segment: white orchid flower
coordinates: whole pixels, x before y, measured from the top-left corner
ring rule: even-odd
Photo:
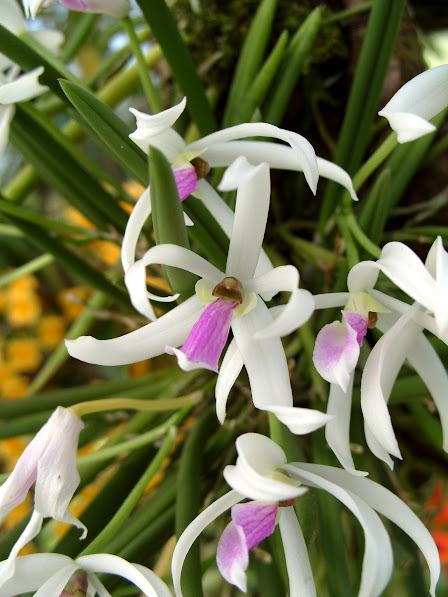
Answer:
[[[56,597],[72,595],[81,595],[106,597],[110,594],[96,575],[104,573],[118,575],[130,581],[147,597],[173,597],[164,582],[155,575],[152,571],[141,565],[130,563],[118,556],[110,554],[97,554],[82,556],[73,561],[69,556],[53,553],[41,553],[17,557],[15,575],[2,585],[1,593],[2,597],[15,597],[22,594],[36,591],[35,597]],[[4,561],[0,565],[0,582],[3,578]]]
[[[228,394],[244,364],[249,376],[254,405],[258,408],[271,411],[295,433],[307,433],[325,424],[327,417],[322,412],[294,407],[287,363],[280,336],[288,334],[304,323],[313,313],[313,299],[309,291],[298,289],[299,273],[292,265],[278,267],[258,276],[254,276],[261,249],[268,214],[270,189],[268,164],[253,166],[241,157],[228,169],[224,182],[226,189],[238,187],[235,215],[228,254],[226,271],[222,272],[195,253],[175,245],[159,245],[152,248],[130,268],[125,278],[132,303],[139,312],[151,319],[156,319],[146,289],[146,266],[157,263],[178,267],[201,277],[196,286],[196,294],[147,326],[119,338],[100,341],[88,336],[65,342],[71,356],[87,362],[105,365],[119,365],[147,359],[165,352],[176,355],[181,368],[187,370],[199,367],[217,371],[219,358],[226,342],[230,326],[234,336],[219,371],[216,393],[218,419],[224,421]],[[267,295],[271,297],[281,291],[291,292],[290,298],[277,317],[273,317],[262,299]]]
[[[45,92],[49,89],[39,83],[38,78],[44,71],[43,67],[39,67],[27,73],[20,75],[20,67],[16,66],[12,66],[8,71],[6,76],[0,73],[0,156],[6,147],[8,141],[10,125],[15,112],[15,103],[31,99]]]
[[[0,489],[0,522],[18,505],[23,502],[32,484],[35,483],[34,500],[34,510],[30,521],[14,546],[7,561],[3,564],[0,575],[0,585],[13,575],[17,553],[40,532],[44,517],[51,517],[59,521],[75,525],[83,530],[82,538],[87,534],[87,528],[68,511],[68,505],[79,483],[79,476],[76,466],[77,449],[79,434],[84,425],[77,415],[69,409],[58,407],[47,422],[28,445],[20,457],[13,471]],[[3,596],[3,589],[0,593]]]
[[[57,0],[61,5],[71,10],[83,12],[107,14],[116,18],[122,18],[126,16],[130,9],[130,4],[129,0]],[[22,0],[27,17],[35,18],[40,8],[44,8],[50,5],[55,0]]]
[[[211,134],[190,144],[186,144],[180,135],[171,128],[185,109],[186,97],[179,104],[155,115],[148,115],[131,108],[130,110],[137,118],[137,129],[129,136],[145,153],[152,146],[162,151],[171,164],[178,187],[180,197],[182,201],[192,194],[201,200],[227,235],[230,236],[232,230],[233,212],[207,182],[204,177],[210,167],[229,166],[238,156],[245,156],[250,163],[254,165],[266,162],[273,168],[303,172],[311,189],[315,194],[319,175],[336,181],[345,187],[356,201],[357,197],[350,177],[345,171],[331,162],[317,157],[311,144],[302,136],[266,123],[248,123],[234,126]],[[126,229],[122,247],[122,261],[126,273],[135,260],[135,252],[138,239],[145,221],[151,212],[150,188],[148,188],[137,202],[131,215]],[[261,137],[271,137],[282,141],[287,144],[237,140],[254,136]],[[262,252],[259,273],[272,269],[272,265],[266,255]]]
[[[405,143],[417,139],[435,130],[435,126],[428,121],[448,106],[448,65],[442,65],[430,69],[418,75],[402,86],[387,104],[378,114],[387,118],[392,129],[397,132],[399,143]]]
[[[446,299],[448,295],[448,258],[440,237],[433,243],[424,265],[416,254],[404,244],[395,242],[385,245],[379,260],[358,263],[350,272],[348,278],[349,293],[336,293],[332,295],[320,295],[315,297],[316,309],[346,305],[348,300],[353,306],[353,298],[368,294],[370,299],[383,308],[368,306],[369,312],[378,312],[377,328],[384,334],[371,351],[364,368],[361,384],[361,404],[364,417],[366,438],[371,451],[393,469],[393,461],[390,455],[402,458],[393,429],[387,405],[394,383],[403,364],[407,359],[428,388],[439,411],[444,437],[443,449],[448,452],[448,405],[446,399],[448,391],[448,375],[436,352],[422,333],[424,327],[447,343],[448,310]],[[327,413],[332,416],[325,428],[327,442],[345,468],[353,473],[364,474],[355,469],[349,446],[349,433],[353,372],[356,363],[346,345],[354,351],[355,339],[339,335],[335,340],[324,334],[327,344],[322,346],[316,340],[316,352],[321,352],[320,359],[328,368],[319,370],[322,376],[331,382]],[[413,306],[373,289],[380,270],[401,289],[417,302]],[[423,311],[421,306],[425,307],[432,315]]]
[[[228,509],[232,509],[232,520],[223,533],[217,551],[218,568],[226,580],[246,592],[246,570],[248,566],[248,551],[272,533],[278,522],[283,543],[289,580],[289,597],[317,597],[306,545],[292,504],[310,487],[324,490],[333,495],[355,514],[365,533],[365,551],[358,597],[378,597],[384,590],[392,574],[393,556],[389,536],[377,513],[384,515],[400,527],[418,545],[429,565],[431,580],[430,593],[435,596],[435,588],[440,572],[440,563],[437,548],[428,530],[407,505],[391,492],[373,481],[357,477],[334,467],[304,463],[288,463],[283,450],[271,440],[259,434],[249,433],[237,438],[236,445],[238,456],[236,465],[225,467],[224,476],[232,490],[205,509],[185,530],[179,539],[173,554],[172,573],[176,597],[182,597],[181,576],[183,563],[194,541],[209,524]],[[247,498],[255,501],[240,503]]]

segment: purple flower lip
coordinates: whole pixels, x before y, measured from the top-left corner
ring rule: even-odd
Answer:
[[[233,277],[225,277],[220,283],[216,285],[212,292],[212,295],[221,298],[227,298],[233,300],[238,304],[242,304],[243,300],[243,290],[242,285],[240,281]]]

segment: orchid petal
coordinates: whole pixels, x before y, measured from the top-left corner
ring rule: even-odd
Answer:
[[[255,547],[274,532],[278,507],[278,503],[269,504],[254,501],[232,506],[232,520],[223,532],[218,543],[216,556],[218,569],[225,579],[245,592],[247,583],[245,572],[249,563],[249,551]]]
[[[245,572],[249,564],[249,551],[246,545],[244,533],[243,529],[231,521],[224,530],[217,545],[216,558],[218,570],[226,581],[236,586],[243,592],[247,592],[247,580]]]
[[[62,5],[69,9],[77,11],[96,13],[107,14],[118,19],[125,17],[129,13],[130,7],[129,0],[58,0]]]
[[[388,119],[391,127],[397,132],[399,142],[404,143],[418,138],[434,130],[435,126],[427,121],[435,116],[448,105],[448,65],[443,65],[428,70],[418,75],[403,85],[378,114]]]
[[[448,335],[448,310],[446,307],[446,299],[448,295],[448,252],[444,249],[441,237],[437,237],[428,253],[425,265],[429,272],[435,279],[435,289],[433,299],[433,310],[438,330],[438,334],[445,342]]]
[[[3,564],[1,568],[1,574],[0,587],[15,574],[15,563],[19,552],[24,547],[38,535],[42,527],[43,517],[40,513],[34,510],[30,519],[24,530],[14,545],[7,560]]]
[[[345,393],[349,383],[351,374],[354,370],[358,361],[360,351],[360,347],[357,340],[357,334],[356,330],[346,323],[336,321],[324,326],[317,335],[313,355],[313,362],[316,369],[321,376],[328,382],[338,384]]]
[[[9,104],[28,100],[37,96],[48,90],[48,87],[41,85],[38,81],[39,76],[43,74],[45,68],[41,67],[38,67],[26,73],[21,75],[13,81],[0,85],[0,104]]]
[[[201,179],[198,184],[201,195],[201,199],[205,206],[210,212],[216,221],[228,237],[230,238],[232,231],[235,214],[214,189],[206,180]],[[255,274],[260,275],[272,269],[273,265],[263,249],[261,250]],[[270,295],[263,296],[264,300],[269,300],[273,297]]]
[[[10,124],[14,116],[15,112],[15,106],[13,104],[4,106],[0,105],[0,157],[6,148],[8,141],[9,136]]]
[[[187,166],[189,167],[174,169],[173,173],[178,191],[180,200],[182,202],[195,191],[198,187],[198,178],[194,166]]]
[[[155,147],[164,153],[168,160],[172,163],[178,158],[179,154],[185,151],[185,144],[181,136],[171,128],[178,119],[184,110],[186,105],[186,98],[184,97],[180,103],[168,109],[153,115],[146,114],[132,108],[130,108],[130,112],[136,117],[136,130],[128,136],[147,154],[150,146]]]
[[[435,288],[435,282],[419,257],[408,247],[404,243],[392,242],[385,245],[382,250],[380,259],[377,261],[377,265],[384,274],[400,288],[416,301],[428,308],[432,310],[433,299]]]
[[[91,586],[93,590],[94,595],[98,594],[101,597],[112,597],[108,590],[105,587],[101,581],[93,574],[89,573],[87,576],[89,584],[89,588]]]
[[[393,557],[390,539],[382,522],[371,506],[358,496],[356,492],[348,491],[339,484],[331,481],[325,473],[316,473],[309,467],[302,467],[302,464],[294,463],[283,467],[287,472],[308,485],[323,489],[334,496],[349,509],[353,512],[363,528],[365,537],[365,548],[362,568],[361,581],[358,597],[379,597],[388,583],[392,574],[393,564]]]
[[[25,31],[24,21],[23,14],[17,3],[13,0],[3,0],[1,9],[0,14],[0,25],[1,25],[16,35],[20,34]]]
[[[135,261],[137,242],[145,222],[151,213],[150,186],[143,193],[137,201],[134,206],[128,220],[123,238],[121,252],[122,265],[125,273],[126,273]]]
[[[290,597],[316,597],[316,592],[306,544],[293,507],[289,506],[282,509],[279,524],[288,574],[289,582],[289,593]]]
[[[73,569],[73,560],[67,556],[59,554],[52,553],[50,554],[34,554],[21,556],[16,559],[15,571],[15,575],[4,583],[1,587],[2,593],[2,597],[14,597],[21,594],[36,591],[40,587],[50,578],[61,569],[68,566]],[[3,574],[3,567],[5,562],[0,563],[0,578]]]
[[[232,340],[223,359],[218,376],[215,391],[217,417],[221,424],[224,422],[226,415],[226,406],[229,393],[240,373],[243,367],[244,363],[235,340]]]
[[[350,293],[361,291],[369,291],[375,286],[379,273],[379,268],[376,261],[362,261],[351,268],[347,278],[347,286]]]
[[[282,501],[294,498],[306,492],[306,488],[298,487],[297,483],[277,471],[286,464],[286,457],[282,449],[267,437],[254,433],[248,433],[236,439],[236,447],[238,454],[236,465],[227,465],[224,470],[224,478],[230,486],[242,495],[250,499],[268,502]]]
[[[71,356],[85,362],[101,365],[122,365],[137,362],[163,354],[167,343],[172,346],[181,346],[203,310],[204,306],[195,295],[164,315],[159,319],[123,336],[107,340],[98,340],[89,336],[82,336],[74,340],[66,340],[65,343],[68,351]]]
[[[106,573],[120,576],[130,581],[144,593],[148,597],[161,597],[154,588],[151,582],[135,565],[116,555],[105,553],[79,557],[76,561],[79,566],[84,570],[88,572],[99,573]]]
[[[344,306],[349,299],[351,293],[345,292],[339,293],[328,293],[313,295],[315,306],[315,310],[320,309],[332,308],[337,307]]]
[[[238,303],[231,299],[227,298],[220,298],[207,305],[200,317],[193,327],[185,343],[180,350],[167,346],[166,352],[177,356],[179,366],[184,370],[188,371],[199,368],[205,368],[213,371],[218,372],[218,362],[228,337],[232,315]]]
[[[278,267],[246,283],[245,288],[258,294],[261,294],[267,291],[271,294],[275,292],[288,291],[292,293],[288,302],[281,311],[280,315],[276,317],[270,325],[254,334],[256,339],[261,339],[276,336],[283,336],[290,333],[305,323],[312,315],[314,308],[314,300],[311,294],[305,290],[298,289],[299,279],[299,271],[292,265]]]
[[[434,596],[436,583],[440,573],[440,561],[436,546],[427,528],[404,502],[390,491],[379,484],[366,478],[356,477],[345,471],[329,466],[304,463],[299,463],[300,470],[309,471],[334,483],[358,496],[379,513],[385,516],[403,530],[416,544],[422,552],[429,566],[431,578],[430,594]]]
[[[254,165],[263,162],[267,162],[271,168],[292,171],[303,172],[302,161],[297,153],[290,147],[277,143],[257,141],[227,141],[229,142],[217,143],[209,146],[202,155],[207,161],[211,167],[221,167],[230,165],[237,157],[243,155]],[[358,200],[350,177],[347,172],[335,164],[322,158],[316,157],[319,176],[335,181],[345,187],[354,201]]]
[[[443,449],[448,453],[448,403],[447,399],[448,393],[448,374],[436,351],[426,337],[421,333],[412,346],[408,347],[407,358],[429,390],[439,413],[443,434]]]
[[[245,158],[241,156],[228,168],[219,189],[229,190],[237,187],[237,197],[232,231],[228,253],[226,269],[226,274],[233,276],[243,281],[251,279],[256,269],[265,232],[270,200],[270,176],[267,164],[261,164],[255,167],[249,164]]]
[[[245,498],[235,491],[231,491],[226,494],[214,502],[199,514],[186,528],[178,540],[173,553],[172,562],[172,574],[174,589],[176,597],[182,597],[181,582],[181,574],[184,561],[190,549],[194,542],[204,529],[219,516],[240,501]]]
[[[63,33],[59,31],[55,30],[44,29],[40,29],[29,32],[30,35],[44,47],[53,54],[56,55],[59,53],[63,43],[64,43],[65,37]]]
[[[80,431],[84,428],[84,424],[76,414],[69,409],[58,407],[53,414],[48,423],[51,440],[39,460],[37,467],[37,477],[35,491],[35,508],[45,517],[52,517],[58,520],[63,519],[69,503],[78,485],[80,479],[76,464],[77,449]]]
[[[151,570],[139,564],[134,563],[133,566],[135,568],[152,584],[156,592],[158,597],[172,597],[172,594],[165,583]]]
[[[352,371],[347,387],[345,391],[336,383],[331,384],[327,408],[327,414],[332,417],[325,427],[325,437],[328,444],[344,468],[352,474],[364,476],[369,473],[356,470],[350,448],[350,443],[349,439],[352,393],[354,373]]]
[[[73,559],[70,563],[57,571],[45,582],[40,586],[39,590],[35,593],[34,597],[59,597],[72,576],[79,567]]]
[[[299,435],[308,434],[327,424],[333,417],[318,410],[289,406],[264,405],[263,409],[274,414],[281,422],[289,428],[292,433]]]
[[[256,136],[277,138],[289,144],[299,158],[307,183],[315,194],[318,180],[318,171],[317,162],[314,150],[311,144],[302,136],[266,123],[245,123],[228,128],[211,134],[195,142],[188,145],[188,149],[196,151],[205,150],[203,154],[204,159],[208,161],[207,148],[217,143],[232,141],[237,139]],[[269,152],[263,161],[269,162]]]
[[[288,368],[285,354],[280,338],[276,337],[267,339],[255,339],[254,336],[257,331],[269,325],[272,321],[269,311],[265,304],[259,300],[253,310],[240,317],[235,317],[231,325],[235,340],[244,362],[248,374],[254,405],[258,408],[277,406],[293,406],[293,401]]]
[[[371,432],[382,447],[391,455],[402,458],[393,429],[390,416],[387,407],[387,401],[399,370],[403,363],[407,350],[422,329],[411,321],[419,305],[415,305],[402,315],[398,321],[376,344],[372,350],[365,364],[361,384],[361,406],[365,422]],[[378,316],[387,321],[387,315]]]
[[[161,244],[149,249],[142,258],[131,266],[125,275],[125,283],[128,289],[131,301],[134,307],[141,313],[151,319],[155,319],[152,307],[147,297],[149,296],[157,300],[161,299],[150,294],[146,289],[146,267],[153,264],[171,265],[191,272],[201,277],[210,279],[217,283],[223,279],[224,274],[204,259],[195,253],[185,248],[171,244]],[[170,300],[174,300],[179,295],[174,295]]]

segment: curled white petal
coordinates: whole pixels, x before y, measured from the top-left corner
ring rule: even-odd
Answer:
[[[315,194],[319,175],[316,156],[312,145],[302,136],[266,123],[244,123],[246,124],[237,125],[211,134],[187,146],[189,150],[198,151],[205,150],[203,154],[204,159],[209,160],[207,149],[218,143],[222,143],[232,141],[238,139],[257,136],[277,138],[289,144],[298,157],[306,179],[313,193]],[[261,160],[269,163],[270,159],[270,154],[266,152],[266,159]]]
[[[235,491],[231,491],[214,502],[197,516],[186,528],[178,540],[173,553],[172,562],[172,574],[174,589],[176,597],[182,597],[181,582],[181,576],[183,564],[188,553],[194,542],[204,529],[219,516],[234,505],[241,501],[244,497]]]
[[[229,393],[240,373],[244,364],[243,360],[239,351],[235,340],[232,340],[223,359],[219,372],[215,392],[217,417],[221,424],[224,422],[226,414],[226,406]]]
[[[356,470],[356,469],[350,449],[350,424],[352,393],[354,373],[352,372],[347,389],[343,391],[339,384],[331,384],[327,408],[327,414],[333,416],[327,424],[325,428],[325,437],[328,444],[344,468],[352,474],[357,475],[364,476],[369,473]]]
[[[440,574],[440,560],[436,545],[427,528],[404,502],[390,491],[379,484],[366,478],[356,477],[345,471],[329,466],[304,463],[299,463],[300,469],[312,472],[336,484],[357,495],[376,511],[396,524],[413,540],[422,552],[428,564],[431,577],[430,593],[434,597],[436,584]]]
[[[10,82],[0,85],[0,104],[9,104],[29,100],[43,93],[48,90],[48,87],[41,85],[38,80],[39,76],[44,72],[44,67],[37,67],[30,72],[21,75],[14,80]]]
[[[139,198],[132,210],[127,223],[122,243],[121,254],[122,263],[125,274],[135,261],[136,248],[139,236],[147,218],[148,218],[151,213],[150,187],[148,187]]]
[[[128,364],[138,362],[164,353],[166,344],[177,347],[184,343],[191,329],[202,313],[204,306],[195,295],[194,295],[159,319],[126,335],[108,340],[98,340],[90,336],[82,336],[74,340],[66,340],[65,343],[68,351],[71,356],[88,363],[111,366]]]
[[[321,488],[333,495],[354,513],[363,528],[365,537],[365,547],[360,587],[358,597],[379,597],[389,582],[393,567],[393,557],[391,544],[389,536],[380,519],[369,504],[355,492],[346,490],[341,484],[334,482],[323,472],[316,473],[309,467],[302,467],[302,464],[295,463],[283,467],[292,475],[308,485]]]
[[[389,120],[390,126],[398,133],[398,141],[402,143],[414,140],[436,129],[428,120],[434,117],[448,105],[448,65],[443,65],[428,70],[416,76],[404,85],[398,91],[378,114]]]
[[[21,594],[36,591],[51,577],[60,570],[64,568],[71,567],[71,575],[77,566],[73,566],[73,561],[68,556],[52,553],[50,554],[35,554],[18,557],[16,561],[15,575],[4,583],[1,588],[2,592],[2,597],[14,597]],[[0,564],[0,576],[3,576],[5,561]]]
[[[308,434],[326,425],[333,417],[320,411],[309,408],[305,408],[284,406],[266,405],[263,409],[274,414],[281,422],[289,428],[292,433],[299,435]]]
[[[229,247],[226,268],[226,275],[231,275],[243,281],[253,278],[258,261],[265,232],[270,200],[270,174],[267,164],[262,164],[255,166],[250,165],[245,158],[241,156],[228,169],[231,184],[225,188],[234,188],[234,182],[237,186],[237,197],[235,209],[235,213]]]
[[[290,506],[282,509],[279,524],[285,556],[289,582],[290,597],[316,597],[316,592],[307,548],[294,508]]]

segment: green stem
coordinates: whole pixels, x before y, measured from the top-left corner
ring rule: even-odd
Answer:
[[[139,40],[136,35],[131,17],[127,16],[122,19],[122,22],[128,36],[130,44],[133,54],[136,59],[142,86],[153,113],[161,112],[161,105],[158,97],[152,82],[149,70],[146,64],[145,59],[142,53]]]
[[[268,411],[269,430],[269,434],[271,439],[281,447],[283,442],[282,431],[282,424],[274,414]]]
[[[359,254],[355,243],[352,236],[351,231],[348,225],[346,220],[346,216],[340,216],[337,220],[338,226],[341,233],[344,239],[346,247],[346,252],[348,264],[349,270],[355,265],[360,262]]]
[[[159,439],[167,433],[169,429],[175,422],[178,413],[176,413],[161,425],[132,439],[104,448],[96,452],[82,456],[77,459],[77,463],[82,477],[82,468],[88,466],[102,462],[131,451],[138,449],[154,442]]]
[[[0,288],[6,286],[15,280],[22,277],[36,272],[44,268],[54,262],[54,256],[50,254],[44,254],[30,261],[22,266],[16,268],[12,271],[5,274],[0,277]]]
[[[373,1],[370,0],[351,8],[340,11],[325,19],[323,24],[325,25],[345,20],[353,16],[367,12],[372,8]]]
[[[398,146],[397,134],[393,131],[380,146],[361,167],[353,178],[353,184],[355,191],[358,191],[364,183],[374,171],[376,169],[381,165],[394,149]]]
[[[142,496],[147,485],[160,468],[163,461],[169,453],[175,441],[177,433],[177,428],[188,413],[191,407],[188,407],[179,412],[176,416],[176,421],[173,427],[171,427],[162,445],[148,467],[140,478],[116,513],[110,521],[93,541],[81,552],[80,556],[87,555],[100,552],[103,547],[112,539],[123,525]]]
[[[341,217],[340,220],[344,220],[348,227],[350,231],[361,246],[376,259],[380,258],[381,254],[381,249],[374,243],[370,240],[360,226],[354,215],[350,213]]]
[[[80,418],[87,414],[119,409],[128,409],[144,411],[159,411],[172,410],[195,405],[201,398],[202,392],[196,391],[181,398],[158,400],[148,400],[128,398],[109,398],[84,402],[78,403],[69,408]]]

